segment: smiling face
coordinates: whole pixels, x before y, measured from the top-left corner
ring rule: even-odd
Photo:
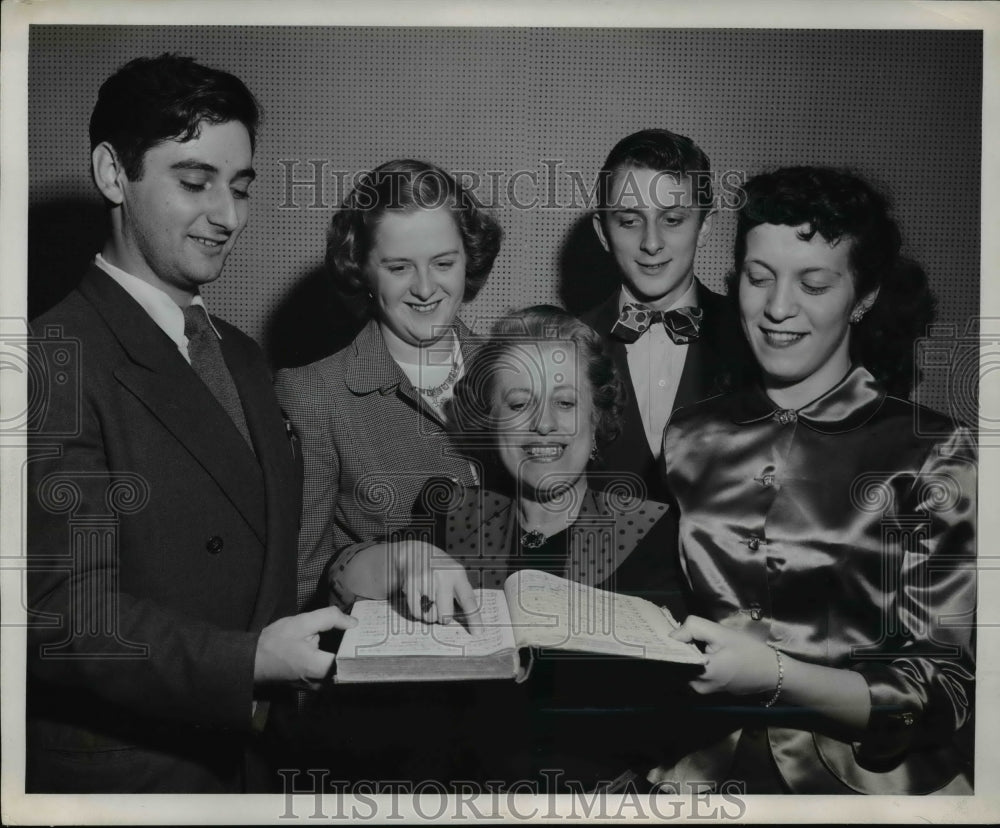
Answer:
[[[445,206],[432,209],[416,209],[405,212],[387,212],[378,223],[367,264],[367,271],[376,304],[376,315],[390,350],[408,361],[416,361],[413,352],[440,339],[454,322],[465,292],[466,257],[461,235],[450,210]]]
[[[828,391],[844,377],[850,368],[850,316],[857,307],[870,307],[875,294],[857,300],[848,257],[854,241],[843,239],[833,245],[816,232],[808,241],[798,236],[809,227],[763,224],[750,230],[746,238],[746,253],[739,279],[739,302],[743,329],[762,371],[765,386],[775,402],[789,408],[800,408]]]
[[[713,214],[693,205],[692,180],[688,177],[679,178],[647,168],[624,167],[615,171],[609,190],[609,208],[594,216],[593,223],[600,242],[614,257],[625,285],[637,299],[656,309],[667,310],[692,284],[695,253],[706,242],[713,220]]]
[[[217,279],[228,256],[248,219],[248,191],[253,178],[251,142],[246,127],[238,121],[216,124],[203,122],[194,138],[183,142],[167,140],[149,149],[144,156],[141,177],[133,182],[113,163],[100,164],[113,156],[105,144],[95,149],[95,169],[101,191],[117,206],[112,215],[112,241],[108,251],[114,265],[166,291],[178,304],[186,305],[201,286]]]
[[[593,443],[594,431],[594,410],[591,389],[583,360],[578,360],[576,345],[569,340],[512,345],[497,363],[493,386],[493,416],[497,434],[499,456],[506,470],[535,498],[544,500],[567,488],[585,485],[585,473]]]

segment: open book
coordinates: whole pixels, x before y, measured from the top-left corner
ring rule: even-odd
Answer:
[[[687,664],[704,664],[704,657],[695,646],[672,639],[668,634],[679,626],[668,611],[640,598],[597,589],[536,570],[519,570],[508,577],[502,590],[478,590],[484,631],[471,635],[461,623],[431,625],[410,618],[386,600],[358,600],[351,613],[360,623],[345,633],[336,657],[336,682],[430,681],[497,678],[523,678],[520,650],[530,647]]]

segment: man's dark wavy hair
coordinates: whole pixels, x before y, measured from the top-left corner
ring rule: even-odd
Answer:
[[[748,233],[762,223],[804,228],[798,236],[807,241],[817,234],[830,243],[850,241],[849,259],[856,295],[859,299],[878,287],[877,300],[861,321],[851,326],[851,360],[864,366],[895,395],[907,398],[919,376],[915,369],[914,344],[934,319],[935,302],[922,267],[901,255],[901,235],[888,197],[854,172],[826,167],[796,166],[783,168],[751,178],[743,187],[743,205],[738,213],[734,255],[734,269],[727,278],[732,325],[738,326],[738,283],[746,253]],[[727,384],[731,387],[756,377],[756,364],[743,337],[738,337],[745,352],[735,359]]]
[[[133,181],[142,178],[144,154],[150,149],[168,140],[186,141],[196,137],[203,121],[213,124],[238,121],[247,128],[253,148],[260,117],[260,105],[244,83],[232,74],[200,65],[191,58],[165,53],[157,57],[133,59],[102,83],[89,125],[91,149],[106,141],[114,148],[128,178]]]
[[[441,207],[450,208],[463,242],[466,259],[466,277],[464,301],[472,301],[484,285],[499,251],[503,233],[498,223],[480,208],[473,195],[458,183],[454,177],[435,165],[411,159],[398,159],[386,163],[363,175],[332,219],[327,238],[326,263],[338,292],[345,298],[352,309],[370,315],[373,303],[361,306],[357,301],[370,291],[365,269],[374,241],[374,235],[380,221],[388,211],[404,212]]]

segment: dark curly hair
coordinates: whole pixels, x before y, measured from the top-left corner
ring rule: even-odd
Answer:
[[[333,277],[336,289],[354,310],[366,315],[371,315],[372,305],[357,301],[368,293],[369,285],[365,275],[366,262],[373,246],[375,230],[388,210],[405,211],[450,206],[462,239],[466,258],[466,276],[464,301],[471,301],[484,285],[499,251],[503,233],[498,223],[481,209],[473,196],[448,173],[434,165],[410,159],[401,159],[388,162],[361,176],[332,219],[327,235],[326,264]]]
[[[601,446],[615,439],[619,433],[625,392],[611,356],[602,339],[592,328],[563,309],[548,305],[537,305],[513,312],[498,321],[492,330],[490,340],[474,354],[447,407],[449,430],[458,445],[491,450],[495,447],[496,424],[493,413],[497,370],[513,347],[527,343],[552,342],[570,342],[576,347],[590,385],[595,418],[595,438]]]
[[[738,284],[746,253],[748,232],[762,224],[806,226],[798,236],[806,242],[818,234],[829,243],[850,240],[849,259],[856,297],[861,298],[878,288],[877,300],[861,321],[852,326],[850,345],[852,361],[862,364],[896,396],[908,397],[919,376],[914,357],[914,344],[934,318],[935,302],[922,267],[901,255],[901,234],[891,211],[890,199],[860,176],[850,171],[823,167],[795,166],[756,176],[743,185],[743,205],[738,214],[734,253],[734,270],[726,277],[732,317],[729,324],[738,325]],[[734,356],[727,386],[739,385],[756,376],[756,366],[744,337],[739,337],[745,353]]]
[[[89,124],[91,149],[106,141],[113,147],[129,180],[141,180],[144,154],[151,148],[167,140],[188,141],[195,137],[202,122],[216,124],[237,121],[246,126],[253,148],[260,116],[259,104],[242,81],[230,73],[206,67],[187,57],[166,53],[156,57],[134,59],[123,66],[102,84]]]

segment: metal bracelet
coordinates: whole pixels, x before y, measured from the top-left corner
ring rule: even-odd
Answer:
[[[775,691],[771,698],[763,704],[765,708],[770,708],[777,702],[782,692],[784,673],[782,654],[777,648],[770,644],[767,645],[772,648],[775,653],[777,662],[777,682]]]

